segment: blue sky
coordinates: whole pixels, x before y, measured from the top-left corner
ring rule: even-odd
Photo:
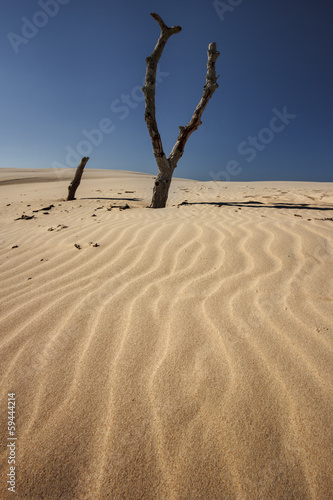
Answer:
[[[179,126],[187,124],[201,96],[205,80],[208,43],[215,41],[221,54],[217,62],[218,87],[203,115],[203,125],[190,137],[175,173],[179,177],[207,180],[215,179],[236,181],[277,180],[333,181],[333,63],[333,5],[331,0],[268,0],[208,0],[115,1],[95,0],[2,0],[0,22],[1,93],[0,146],[0,167],[39,168],[77,165],[79,156],[91,156],[87,167],[130,170],[157,173],[150,140],[144,119],[144,103],[141,91],[145,74],[145,59],[152,51],[159,35],[159,27],[148,13],[157,12],[169,26],[180,25],[184,29],[169,39],[161,59],[156,94],[157,118],[165,152],[168,155],[176,139]]]

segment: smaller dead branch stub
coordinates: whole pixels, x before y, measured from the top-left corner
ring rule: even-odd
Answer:
[[[78,187],[81,181],[83,171],[89,159],[89,157],[83,157],[79,165],[76,170],[74,178],[68,187],[68,192],[67,201],[71,201],[75,199],[75,194]]]

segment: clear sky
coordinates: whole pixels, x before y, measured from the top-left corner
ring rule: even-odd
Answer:
[[[156,95],[157,118],[165,152],[168,156],[178,134],[178,126],[187,124],[201,96],[205,81],[208,43],[215,42],[221,54],[216,64],[219,86],[204,112],[201,126],[189,139],[175,173],[179,177],[207,180],[215,179],[236,181],[277,180],[333,181],[333,0],[144,0],[1,0],[0,33],[1,110],[0,127],[0,167],[40,168],[78,165],[78,157],[90,156],[89,168],[121,169],[157,173],[150,139],[144,119],[144,102],[141,90],[146,70],[145,59],[152,52],[160,32],[159,27],[148,13],[157,12],[169,26],[180,25],[184,29],[169,39],[160,62]]]

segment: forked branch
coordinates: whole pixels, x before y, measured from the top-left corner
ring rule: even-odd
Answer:
[[[156,208],[164,207],[166,203],[170,184],[173,172],[183,154],[186,142],[190,136],[201,124],[201,117],[210,99],[215,91],[218,87],[215,66],[219,53],[216,49],[216,43],[211,43],[208,48],[208,56],[206,82],[201,100],[197,106],[189,123],[184,127],[179,127],[180,131],[175,144],[168,158],[166,158],[156,120],[155,97],[156,76],[157,66],[167,41],[172,35],[180,32],[182,28],[180,26],[168,27],[157,13],[152,13],[151,16],[156,20],[160,27],[161,33],[156,45],[151,55],[146,58],[147,70],[146,68],[145,84],[142,90],[145,97],[145,118],[152,143],[153,151],[159,171],[155,184],[151,207]]]

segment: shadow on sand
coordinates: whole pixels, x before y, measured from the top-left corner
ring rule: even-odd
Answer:
[[[84,197],[86,198],[81,198],[79,199],[86,200],[99,200],[116,201],[143,201],[143,199],[139,198],[121,198],[97,197]]]
[[[287,209],[298,210],[302,209],[311,210],[326,211],[333,210],[333,205],[321,207],[322,206],[313,206],[309,204],[278,203],[274,204],[268,205],[262,202],[255,201],[237,202],[190,202],[184,201],[176,206],[197,205],[210,205],[220,207],[227,206],[238,207],[267,208]]]

